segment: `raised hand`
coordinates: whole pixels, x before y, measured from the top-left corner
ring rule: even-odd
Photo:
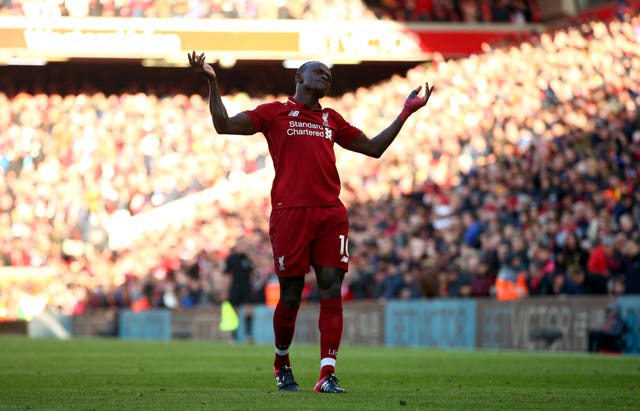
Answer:
[[[209,80],[216,80],[216,74],[212,66],[205,61],[205,57],[204,53],[197,55],[195,51],[191,51],[193,52],[187,54],[189,63],[192,68],[198,73],[204,77]]]
[[[436,85],[429,87],[429,83],[425,83],[425,91],[424,96],[420,97],[419,94],[422,88],[422,85],[412,91],[408,97],[405,102],[402,110],[399,117],[404,121],[413,113],[422,107],[426,105]]]

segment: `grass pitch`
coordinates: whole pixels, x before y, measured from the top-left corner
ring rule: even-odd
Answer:
[[[128,341],[103,339],[35,340],[19,337],[0,337],[0,409],[5,410],[277,410],[489,410],[632,410],[640,405],[640,357],[539,352],[471,351],[358,347],[342,346],[336,372],[348,392],[343,395],[313,394],[312,388],[318,376],[319,363],[317,346],[299,345],[292,348],[292,365],[302,390],[297,393],[281,393],[276,389],[272,371],[273,348],[269,346],[186,341]]]

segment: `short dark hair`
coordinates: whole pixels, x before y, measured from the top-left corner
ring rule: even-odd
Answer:
[[[299,66],[298,70],[297,68],[297,73],[301,73],[305,71],[307,67],[311,65],[315,61],[308,61]]]

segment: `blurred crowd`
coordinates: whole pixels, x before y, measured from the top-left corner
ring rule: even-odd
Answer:
[[[328,19],[351,20],[381,19],[403,21],[419,21],[480,23],[485,22],[522,24],[522,23],[542,21],[542,13],[536,0],[312,0],[180,0],[176,1],[156,0],[1,0],[0,4],[0,15],[36,16],[113,17],[184,18],[257,19]]]
[[[399,21],[434,22],[486,23],[502,23],[521,24],[541,22],[543,17],[541,8],[537,0],[364,0],[366,4],[370,6],[376,16],[381,19],[387,19]]]
[[[412,88],[427,81],[437,86],[425,114],[411,117],[397,140],[379,161],[336,148],[343,184],[342,198],[351,212],[350,269],[343,291],[345,299],[389,299],[486,297],[506,300],[537,295],[640,294],[640,86],[640,18],[634,17],[624,21],[594,22],[538,35],[528,42],[498,47],[458,61],[435,57],[432,65],[420,65],[383,83],[322,100],[371,136],[389,124]],[[45,295],[49,306],[71,315],[103,307],[165,307],[177,309],[221,303],[226,297],[223,261],[239,238],[246,239],[255,268],[253,281],[255,302],[264,301],[264,288],[273,278],[273,263],[268,237],[268,189],[271,166],[263,136],[217,136],[212,127],[205,95],[103,94],[97,92],[65,95],[19,93],[9,96],[0,92],[0,264],[15,267],[53,266],[59,275],[44,283],[28,283],[0,289],[0,310],[14,316],[23,296]],[[204,189],[213,190],[228,181],[236,182],[237,192],[197,204],[195,211],[157,230],[147,230],[124,247],[111,249],[107,229],[117,214],[138,216],[178,198],[190,198]],[[231,114],[278,96],[256,99],[247,93],[224,96]],[[245,177],[265,174],[256,186],[242,186]],[[316,297],[311,276],[303,297],[313,301]]]

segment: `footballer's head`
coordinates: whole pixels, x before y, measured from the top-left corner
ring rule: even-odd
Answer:
[[[328,92],[331,84],[332,76],[330,68],[325,64],[319,61],[309,61],[299,67],[296,73],[296,83],[314,94],[318,97],[324,97]]]

